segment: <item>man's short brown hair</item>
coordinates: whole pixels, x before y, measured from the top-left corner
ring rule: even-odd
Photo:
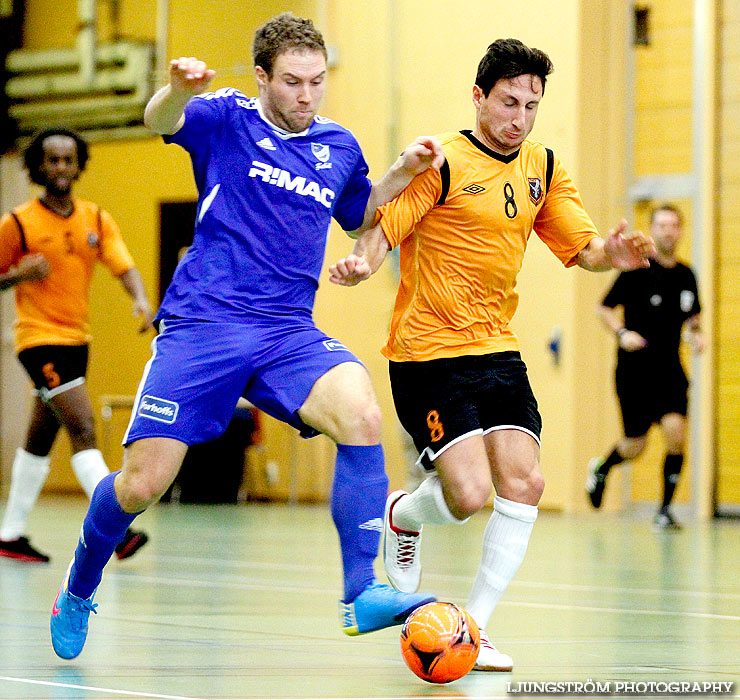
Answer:
[[[316,51],[320,52],[327,58],[327,52],[322,35],[314,26],[312,20],[299,17],[289,12],[284,12],[268,21],[256,31],[253,44],[253,60],[255,66],[260,66],[271,78],[274,63],[278,55],[292,49]]]
[[[664,202],[652,208],[650,216],[650,223],[653,224],[655,219],[656,214],[661,211],[668,211],[673,213],[678,217],[679,226],[683,226],[683,217],[682,213],[678,207],[672,203],[668,202]]]
[[[483,92],[484,97],[488,97],[489,93],[499,79],[515,78],[521,75],[532,74],[540,77],[544,94],[546,79],[553,69],[552,63],[548,56],[541,50],[524,45],[520,40],[510,38],[508,39],[499,39],[490,44],[486,53],[479,63],[475,83]]]

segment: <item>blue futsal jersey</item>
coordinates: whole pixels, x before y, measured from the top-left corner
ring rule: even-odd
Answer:
[[[265,120],[257,99],[249,98],[231,87],[193,97],[186,106],[184,127],[164,140],[182,146],[190,154],[199,195],[194,241],[177,268],[157,318],[176,317],[227,322],[288,315],[310,318],[323,262],[330,219],[334,217],[346,231],[360,227],[371,189],[367,165],[354,135],[331,120],[316,116],[308,129],[298,134],[283,131]]]

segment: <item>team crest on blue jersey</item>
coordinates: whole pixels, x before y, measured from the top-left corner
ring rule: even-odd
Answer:
[[[332,167],[332,165],[329,161],[330,157],[330,147],[327,145],[311,142],[311,149],[312,153],[320,163],[315,164],[315,168],[318,170]]]
[[[314,156],[320,161],[325,163],[329,160],[330,156],[330,149],[328,145],[311,142],[311,149]]]
[[[532,202],[536,205],[540,203],[543,197],[543,193],[542,184],[540,178],[536,177],[528,178],[529,190],[529,196]]]

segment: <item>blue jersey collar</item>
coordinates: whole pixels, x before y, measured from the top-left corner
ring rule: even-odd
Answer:
[[[307,135],[313,125],[313,120],[311,123],[304,131],[297,133],[287,131],[273,124],[264,114],[260,99],[256,99],[257,110],[261,118],[270,128],[274,132],[276,136],[284,140],[288,140],[288,139]]]

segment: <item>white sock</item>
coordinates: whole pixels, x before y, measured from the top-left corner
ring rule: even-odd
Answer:
[[[100,480],[109,474],[109,470],[103,458],[101,451],[97,449],[88,449],[77,452],[71,456],[71,464],[74,472],[80,484],[87,495],[88,499],[91,499],[94,490]]]
[[[495,496],[494,501],[494,511],[484,531],[482,558],[466,609],[481,628],[485,628],[495,607],[519,568],[524,558],[534,523],[538,513],[538,507],[508,500]]]
[[[434,524],[441,525],[453,523],[460,524],[468,521],[457,519],[450,511],[445,501],[441,482],[436,474],[424,480],[414,492],[400,499],[393,508],[393,523],[396,528],[413,532],[418,532],[424,524]]]
[[[17,539],[24,535],[28,517],[38,498],[41,489],[49,472],[50,457],[34,455],[18,447],[12,467],[11,486],[7,504],[0,532],[0,540],[8,541]]]

